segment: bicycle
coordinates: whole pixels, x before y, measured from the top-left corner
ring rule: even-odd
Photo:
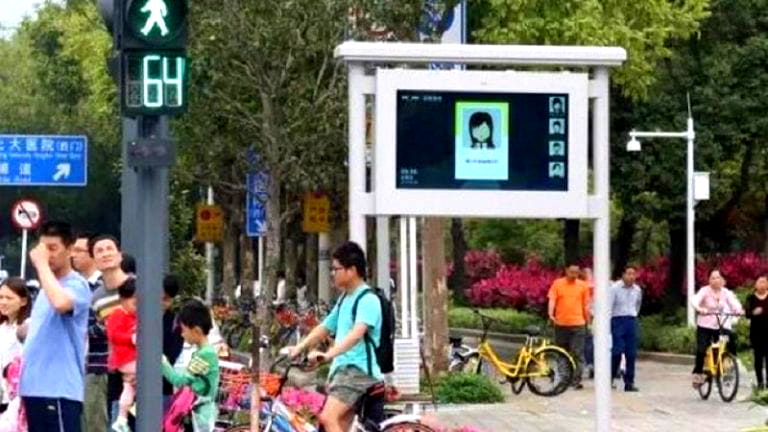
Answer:
[[[513,393],[517,394],[521,393],[525,385],[535,394],[542,396],[555,396],[564,392],[574,380],[576,367],[573,358],[563,349],[550,343],[548,339],[539,336],[540,330],[534,327],[527,328],[525,342],[517,354],[514,363],[505,362],[499,358],[488,339],[488,333],[491,321],[499,321],[493,318],[483,315],[479,311],[473,310],[481,319],[483,331],[478,348],[472,348],[461,344],[460,340],[454,339],[453,358],[449,370],[456,371],[472,372],[480,374],[489,372],[484,362],[488,363],[498,371],[510,385]]]
[[[260,415],[260,430],[264,432],[323,432],[322,426],[316,426],[307,419],[292,411],[282,402],[280,397],[290,372],[294,368],[306,370],[310,367],[306,357],[300,361],[289,362],[287,356],[282,356],[275,361],[270,369],[270,373],[275,373],[279,368],[283,368],[279,378],[276,391],[270,395],[261,396],[262,408]],[[420,422],[420,416],[412,414],[388,413],[384,406],[386,387],[382,384],[371,387],[356,406],[356,415],[349,432],[435,432],[430,427]],[[248,432],[250,425],[242,424],[227,429],[226,432]]]
[[[706,352],[704,362],[704,370],[705,380],[697,389],[700,396],[703,400],[708,399],[712,389],[712,381],[715,380],[721,399],[725,402],[730,402],[735,398],[738,391],[739,381],[738,361],[736,356],[727,350],[727,345],[730,338],[724,328],[725,322],[730,318],[736,316],[741,316],[741,314],[719,313],[700,314],[703,315],[714,315],[717,319],[719,331],[719,336],[717,341],[711,343]],[[726,317],[722,321],[721,317]]]

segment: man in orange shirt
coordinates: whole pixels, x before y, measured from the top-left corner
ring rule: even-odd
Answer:
[[[564,277],[559,278],[554,281],[549,291],[548,313],[555,326],[555,344],[569,351],[576,363],[576,368],[573,387],[579,389],[583,388],[581,381],[584,359],[584,344],[586,333],[586,329],[590,319],[589,306],[590,299],[589,288],[585,281],[579,279],[580,269],[577,264],[569,264],[566,268]]]

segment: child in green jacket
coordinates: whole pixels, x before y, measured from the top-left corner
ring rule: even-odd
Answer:
[[[163,360],[162,369],[164,377],[176,388],[187,386],[197,395],[197,401],[192,413],[192,423],[194,432],[213,432],[217,416],[216,396],[218,389],[220,374],[218,358],[216,351],[208,342],[208,334],[212,326],[211,314],[203,303],[197,300],[191,300],[184,305],[177,316],[181,327],[181,334],[185,342],[197,347],[186,370],[182,371],[176,371],[164,356]]]

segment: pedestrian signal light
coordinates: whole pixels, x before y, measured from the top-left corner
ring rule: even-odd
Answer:
[[[122,60],[122,79],[121,88],[122,112],[126,115],[170,115],[182,113],[186,108],[188,81],[186,49],[187,27],[187,0],[125,0],[123,5]]]
[[[126,3],[124,24],[123,47],[127,49],[167,49],[171,50],[180,49],[185,49],[187,32],[187,0],[130,0]]]

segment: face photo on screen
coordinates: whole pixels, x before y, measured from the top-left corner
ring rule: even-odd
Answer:
[[[472,149],[494,149],[495,147],[493,139],[493,120],[491,116],[488,112],[481,111],[477,111],[470,116],[469,123],[469,127]]]
[[[562,141],[550,141],[549,144],[549,155],[552,156],[564,156],[565,154],[565,149],[564,142]]]
[[[549,165],[549,177],[552,178],[564,178],[564,164],[560,162],[551,162]]]
[[[564,110],[564,98],[560,97],[550,97],[550,114],[557,115],[563,115],[565,111]]]
[[[550,119],[549,128],[549,133],[552,135],[563,135],[565,126],[565,119]]]
[[[455,101],[454,110],[455,114],[454,125],[454,180],[507,180],[509,176],[509,127],[510,105],[506,102],[473,100]]]

